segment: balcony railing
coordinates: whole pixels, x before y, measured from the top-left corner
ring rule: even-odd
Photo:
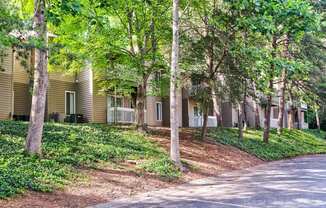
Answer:
[[[203,126],[203,122],[204,120],[203,116],[194,116],[192,120],[192,124],[190,124],[190,127],[201,127]],[[217,121],[215,116],[208,116],[207,127],[216,127],[217,125]]]
[[[107,119],[108,123],[125,123],[130,124],[135,122],[135,109],[131,108],[117,107],[110,107],[108,110]],[[144,114],[145,122],[147,121],[146,110],[145,111],[145,116]]]
[[[134,123],[135,121],[135,110],[131,108],[116,107],[112,107],[108,109],[108,123]]]

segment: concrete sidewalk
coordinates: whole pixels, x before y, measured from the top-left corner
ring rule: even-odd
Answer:
[[[160,190],[148,193],[137,195],[132,198],[127,198],[116,200],[106,204],[101,204],[94,207],[97,208],[120,208],[129,207],[144,208],[148,207],[175,208],[209,208],[213,207],[226,208],[326,208],[326,155],[316,155],[269,163],[246,170],[236,171],[213,178],[207,178],[198,180],[179,186]]]

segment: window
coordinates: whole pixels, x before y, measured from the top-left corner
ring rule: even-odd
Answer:
[[[308,123],[308,116],[307,112],[302,111],[302,115],[304,119],[304,123]]]
[[[271,118],[275,119],[278,119],[279,109],[278,107],[273,107],[272,109],[273,117]]]
[[[77,94],[73,91],[66,91],[65,94],[65,114],[67,115],[76,114],[76,98],[75,94]]]
[[[201,116],[202,113],[198,106],[194,106],[193,110],[194,108],[194,116]]]
[[[156,102],[156,120],[158,121],[162,121],[162,103],[160,102]]]
[[[162,72],[156,72],[155,75],[155,79],[154,77],[155,81],[161,81],[162,74],[160,73]]]
[[[110,107],[123,107],[123,104],[122,97],[115,97],[111,96],[113,97],[109,97]]]

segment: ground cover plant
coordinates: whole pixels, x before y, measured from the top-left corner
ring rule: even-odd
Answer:
[[[243,141],[239,140],[238,133],[238,129],[234,128],[218,128],[216,129],[211,129],[209,133],[209,137],[220,143],[234,146],[240,149],[256,156],[262,159],[267,161],[278,160],[297,156],[301,155],[312,154],[317,154],[326,153],[326,140],[324,139],[326,134],[325,132],[319,132],[312,130],[301,130],[291,129],[293,130],[284,129],[283,133],[279,136],[276,131],[276,129],[271,130],[270,140],[268,144],[264,143],[261,138],[264,131],[260,130],[249,129],[244,132],[244,137]]]
[[[76,125],[49,123],[45,125],[43,139],[42,157],[29,156],[24,153],[24,141],[26,134],[28,124],[23,122],[5,121],[0,121],[0,198],[4,198],[30,190],[45,192],[53,191],[56,188],[60,188],[79,177],[79,168],[90,168],[95,167],[99,164],[105,162],[119,163],[125,160],[136,160],[143,161],[138,165],[140,171],[150,172],[159,176],[171,179],[179,176],[180,174],[169,159],[165,151],[155,144],[146,139],[144,135],[131,130],[123,130],[103,125],[90,124]]]

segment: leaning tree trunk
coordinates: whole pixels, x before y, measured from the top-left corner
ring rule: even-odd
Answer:
[[[45,109],[46,101],[46,95],[48,83],[47,60],[47,28],[45,18],[45,0],[35,0],[34,4],[35,6],[34,19],[33,30],[36,32],[37,36],[41,41],[43,43],[41,47],[35,50],[35,67],[34,80],[32,101],[28,133],[27,135],[25,149],[27,153],[41,155],[41,147],[43,130]]]
[[[136,127],[138,131],[142,132],[146,131],[145,118],[145,108],[146,90],[146,80],[144,80],[142,84],[139,84],[137,89],[136,106]]]
[[[170,114],[171,136],[171,148],[170,155],[172,160],[177,166],[182,167],[180,156],[179,139],[179,121],[177,107],[177,81],[179,66],[179,9],[179,0],[173,0],[173,40],[172,45],[171,64],[170,87]]]
[[[243,129],[244,113],[244,108],[243,110],[244,105],[241,103],[238,104],[239,117],[238,115],[239,119],[237,120],[239,120],[238,124],[239,132],[239,140],[241,140],[242,142],[243,138]]]
[[[263,139],[266,144],[267,143],[269,142],[270,124],[271,111],[272,103],[272,94],[271,94],[268,96],[267,103],[265,110],[264,126],[264,130]],[[270,90],[273,90],[273,80],[270,80],[269,86]]]

